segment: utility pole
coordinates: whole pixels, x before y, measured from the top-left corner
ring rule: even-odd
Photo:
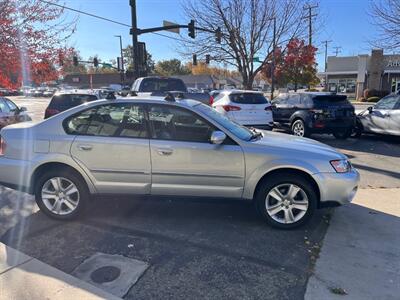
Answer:
[[[136,0],[130,0],[131,12],[132,27],[131,29],[132,41],[133,61],[133,71],[134,77],[135,79],[139,77],[138,54],[138,30],[137,26],[136,5]]]
[[[272,18],[273,22],[273,49],[272,61],[271,80],[271,102],[273,98],[274,97],[275,81],[274,75],[276,62],[275,54],[276,44],[276,17],[274,17]]]
[[[121,82],[124,83],[124,74],[125,76],[124,71],[125,73],[124,64],[123,50],[122,45],[122,36],[120,35],[115,35],[115,37],[119,38],[120,42],[120,47],[121,63]]]
[[[327,59],[328,47],[328,43],[332,42],[332,40],[326,40],[322,42],[325,44],[325,63],[324,67],[325,75],[325,90],[327,91],[328,84],[327,79]]]
[[[304,7],[304,10],[308,10],[308,15],[302,18],[304,19],[308,19],[309,25],[309,45],[312,45],[312,18],[317,16],[317,14],[313,14],[313,9],[318,7],[318,5],[308,5]]]
[[[337,55],[342,51],[339,49],[343,48],[341,46],[332,47],[335,49],[335,56],[339,56]]]

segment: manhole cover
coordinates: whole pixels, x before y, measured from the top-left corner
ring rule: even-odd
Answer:
[[[116,279],[120,276],[121,271],[119,268],[112,266],[105,266],[99,268],[92,272],[90,277],[94,282],[98,283],[102,283],[114,281]]]

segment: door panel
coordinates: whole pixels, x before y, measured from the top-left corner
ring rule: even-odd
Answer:
[[[150,193],[151,181],[151,170],[150,153],[147,124],[143,106],[126,102],[101,105],[90,108],[75,115],[66,120],[65,129],[67,133],[76,135],[71,147],[71,157],[89,173],[96,187],[100,193],[115,193],[146,194]]]
[[[391,111],[390,116],[390,134],[396,135],[400,136],[400,107],[398,109],[395,109]],[[400,105],[400,103],[399,102],[399,107]]]
[[[152,169],[152,194],[229,197],[241,198],[244,182],[244,157],[241,147],[234,143],[227,145],[214,145],[209,142],[210,135],[216,128],[194,112],[187,109],[165,104],[151,106],[148,113],[153,135],[150,142]]]
[[[202,196],[228,197],[239,198],[242,196],[244,181],[244,159],[241,147],[237,145],[216,145],[204,143],[196,143],[175,141],[150,140],[152,167],[152,194],[179,195]]]
[[[85,167],[90,173],[91,177],[95,180],[94,184],[100,193],[122,193],[145,194],[150,193],[151,179],[151,169],[149,149],[149,139],[139,139],[108,137],[77,136],[74,141],[71,148],[71,154],[74,160]]]

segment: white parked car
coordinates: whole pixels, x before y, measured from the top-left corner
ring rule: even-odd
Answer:
[[[261,92],[248,90],[225,90],[220,92],[213,102],[212,107],[225,116],[239,124],[246,126],[271,129],[273,125],[272,107],[269,100]]]
[[[357,116],[356,136],[360,136],[363,132],[370,133],[376,133],[380,134],[400,136],[400,95],[392,94],[383,98],[373,106],[362,112]]]

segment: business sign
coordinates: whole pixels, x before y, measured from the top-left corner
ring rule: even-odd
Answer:
[[[386,67],[400,67],[400,60],[389,60],[387,63]]]

